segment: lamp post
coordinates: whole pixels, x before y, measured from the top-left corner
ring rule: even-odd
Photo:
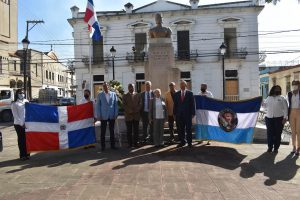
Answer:
[[[115,80],[115,70],[114,67],[115,69],[114,63],[114,59],[116,54],[116,50],[113,45],[112,48],[110,50],[111,55],[112,59],[113,71],[113,80]]]
[[[23,49],[24,53],[23,54],[24,58],[23,67],[23,74],[24,72],[23,76],[24,80],[23,82],[24,88],[25,99],[27,97],[26,93],[27,87],[27,53],[28,47],[30,43],[28,39],[27,38],[26,36],[22,41]]]
[[[225,64],[224,60],[227,46],[224,44],[224,41],[219,48],[220,50],[220,52],[222,56],[222,70],[223,86],[223,100],[225,100]]]

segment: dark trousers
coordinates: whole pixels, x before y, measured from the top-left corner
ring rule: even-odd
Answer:
[[[168,123],[169,127],[170,139],[173,139],[174,137],[174,120],[175,122],[174,116],[168,116]]]
[[[278,150],[280,146],[281,140],[281,136],[283,128],[283,123],[282,125],[283,117],[271,118],[269,118],[265,117],[265,119],[267,130],[267,134],[268,148],[272,150]]]
[[[153,139],[153,124],[151,123],[149,123],[149,113],[147,112],[143,112],[142,115],[143,132],[143,139],[145,140],[149,139],[150,141],[151,143]],[[149,131],[148,133],[148,125],[150,126]]]
[[[137,146],[139,130],[138,131],[139,127],[139,121],[133,120],[129,121],[126,121],[127,133],[127,138],[129,147],[132,147],[132,145]]]
[[[25,128],[19,125],[14,125],[14,127],[17,133],[18,140],[19,154],[20,158],[28,156],[27,153],[26,145],[26,141]]]
[[[187,142],[190,146],[192,143],[192,117],[185,117],[183,113],[182,113],[178,115],[176,120],[177,124],[178,133],[179,139],[182,145],[183,145]],[[185,139],[186,136],[186,141]]]
[[[114,119],[111,119],[107,120],[101,120],[101,145],[102,149],[105,149],[105,139],[107,123],[109,123],[110,139],[111,148],[114,148],[115,147],[115,143],[114,128],[115,121]]]

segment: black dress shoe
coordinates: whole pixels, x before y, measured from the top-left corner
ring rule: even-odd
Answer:
[[[273,150],[269,148],[267,151],[269,153],[273,152],[271,151]]]
[[[272,152],[275,154],[279,153],[278,152],[278,150],[276,149]]]
[[[185,144],[181,143],[177,145],[177,149],[178,148],[185,146]]]
[[[191,148],[193,147],[192,144],[188,144],[188,147]]]

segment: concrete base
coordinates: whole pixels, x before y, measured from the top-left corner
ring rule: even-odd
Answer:
[[[180,76],[180,70],[175,68],[174,49],[172,45],[172,42],[170,38],[151,38],[150,40],[148,52],[149,56],[148,57],[148,61],[145,66],[145,76],[146,80],[150,80],[152,83],[152,89],[159,88],[162,90],[162,94],[168,90],[168,84],[173,81],[178,83]]]

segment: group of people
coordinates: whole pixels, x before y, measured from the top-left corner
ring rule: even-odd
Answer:
[[[194,97],[192,92],[187,89],[187,81],[180,81],[180,88],[177,92],[175,82],[169,83],[169,90],[163,97],[159,88],[152,90],[150,81],[145,82],[145,91],[141,93],[136,93],[134,83],[128,84],[128,92],[122,97],[127,133],[128,148],[137,147],[141,144],[152,144],[158,147],[164,146],[164,127],[165,121],[168,121],[169,131],[170,136],[168,141],[171,145],[175,140],[174,133],[174,125],[176,122],[179,143],[178,146],[181,147],[187,144],[192,148],[192,119],[195,115]],[[292,91],[288,93],[287,97],[288,101],[281,94],[281,88],[278,84],[272,87],[268,96],[262,105],[267,109],[265,120],[267,128],[268,152],[278,153],[281,141],[281,136],[285,122],[289,120],[292,132],[292,143],[293,147],[291,154],[299,155],[300,149],[300,81],[292,81]],[[106,146],[105,139],[107,125],[109,126],[110,138],[110,147],[116,150],[114,129],[115,121],[119,115],[118,98],[115,92],[110,90],[108,82],[104,82],[103,87],[103,91],[99,93],[95,103],[95,120],[101,121],[101,148],[103,152]],[[15,99],[12,105],[12,111],[14,118],[14,127],[17,133],[18,139],[18,144],[21,160],[27,160],[30,156],[26,150],[25,123],[25,103],[29,102],[25,98],[24,90],[18,89],[15,94]],[[212,92],[208,91],[206,84],[201,84],[201,90],[198,95],[206,96],[213,98]],[[86,89],[84,92],[84,98],[81,103],[86,103],[92,101],[90,91]],[[142,137],[139,137],[139,121],[142,120]]]
[[[299,156],[300,148],[300,81],[293,80],[292,85],[292,91],[288,92],[287,99],[281,94],[282,92],[281,88],[278,84],[272,87],[268,96],[263,104],[266,109],[266,115],[265,120],[267,128],[267,132],[268,148],[267,152],[277,153],[281,143],[281,136],[285,123],[289,120],[290,125],[292,134],[292,144],[293,148],[291,154]]]
[[[152,85],[150,81],[145,81],[145,91],[141,93],[135,93],[135,85],[132,83],[128,84],[128,93],[124,94],[122,100],[127,131],[127,135],[128,147],[131,148],[137,147],[141,144],[152,144],[158,147],[164,146],[164,125],[167,120],[168,122],[170,136],[168,142],[169,144],[173,144],[175,139],[174,134],[174,127],[175,121],[178,132],[179,146],[183,146],[187,143],[189,147],[192,147],[192,119],[195,115],[195,109],[193,93],[187,89],[187,81],[180,81],[180,90],[176,91],[176,86],[174,82],[169,83],[169,90],[163,97],[159,88],[152,90]],[[109,125],[111,149],[115,149],[114,123],[118,116],[118,101],[116,93],[109,90],[109,86],[106,81],[103,85],[103,91],[98,94],[95,105],[95,113],[97,120],[101,120],[101,148],[103,152],[105,149],[105,139],[107,122]],[[213,97],[212,93],[207,90],[207,84],[201,84],[201,90],[200,95],[205,95],[209,97]],[[139,130],[139,121],[142,120],[142,137],[140,137]],[[88,90],[85,90],[88,94],[85,93],[85,99],[90,94]]]

